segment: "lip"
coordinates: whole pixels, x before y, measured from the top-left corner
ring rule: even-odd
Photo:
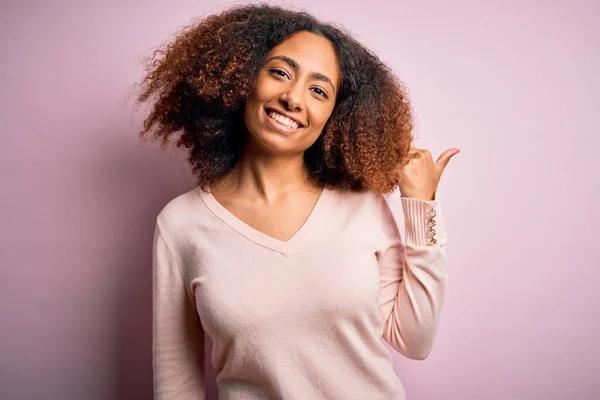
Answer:
[[[300,128],[302,128],[306,125],[304,123],[293,116],[283,111],[273,107],[265,107],[265,110],[268,115],[269,110],[270,111],[274,111],[294,121],[299,125],[300,125]]]
[[[304,125],[299,122],[295,119],[290,117],[284,113],[282,113],[278,110],[271,108],[265,108],[265,114],[268,124],[274,129],[278,131],[286,134],[290,134],[295,133],[303,129]],[[271,118],[268,114],[269,110],[271,110],[281,114],[293,120],[300,125],[298,128],[291,128],[286,126]]]

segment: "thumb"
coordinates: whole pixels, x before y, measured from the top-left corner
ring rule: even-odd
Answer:
[[[452,157],[460,152],[460,149],[456,148],[452,148],[445,151],[441,154],[435,164],[436,164],[441,173],[443,171]]]

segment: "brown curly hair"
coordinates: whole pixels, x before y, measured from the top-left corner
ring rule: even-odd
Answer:
[[[297,31],[306,31],[326,37],[334,46],[340,64],[341,82],[333,111],[317,141],[305,151],[304,162],[309,176],[315,183],[353,191],[373,190],[383,193],[391,193],[397,185],[393,170],[408,154],[412,140],[412,113],[404,86],[378,57],[341,28],[319,21],[310,14],[264,4],[235,6],[219,14],[211,15],[183,28],[175,39],[154,52],[147,62],[146,71],[137,100],[138,104],[155,99],[139,136],[144,137],[156,126],[153,137],[161,139],[163,148],[173,133],[181,133],[175,145],[189,149],[189,161],[199,186],[206,188],[217,182],[235,166],[244,148],[246,129],[243,120],[243,110],[267,55],[272,48]]]

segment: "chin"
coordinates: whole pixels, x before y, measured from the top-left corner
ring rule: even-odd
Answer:
[[[280,136],[278,133],[266,131],[267,132],[261,132],[258,137],[254,136],[253,139],[260,148],[267,152],[271,154],[279,154],[281,155],[302,152],[302,150],[298,148],[298,144],[291,142],[285,137]]]

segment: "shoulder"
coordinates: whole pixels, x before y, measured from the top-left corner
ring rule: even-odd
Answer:
[[[172,236],[183,231],[185,232],[189,226],[198,220],[202,220],[202,214],[206,212],[201,196],[200,188],[196,187],[188,191],[177,196],[169,201],[160,211],[156,219],[157,225],[163,234],[167,236]]]
[[[389,195],[373,191],[344,191],[337,189],[333,189],[331,197],[330,211],[332,215],[337,215],[344,221],[354,220],[365,226],[370,225],[375,225],[388,218],[390,212]]]
[[[381,193],[369,190],[365,191],[344,191],[337,189],[332,189],[333,197],[332,195],[333,201],[337,207],[354,212],[361,210],[370,213],[380,213],[387,205],[389,196]]]

